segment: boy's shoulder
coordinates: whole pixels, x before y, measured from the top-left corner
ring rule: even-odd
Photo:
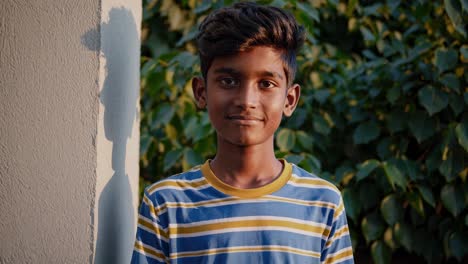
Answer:
[[[190,189],[197,189],[205,187],[208,184],[201,172],[201,165],[198,165],[188,170],[181,173],[175,174],[168,177],[160,180],[150,185],[145,188],[145,194],[149,197],[154,196],[154,194],[163,192],[164,190],[175,191],[184,191]]]
[[[292,173],[291,178],[289,182],[290,185],[300,188],[307,188],[311,189],[311,192],[318,193],[321,198],[328,201],[338,204],[341,203],[341,199],[342,199],[340,190],[332,183],[320,177],[313,173],[309,172],[295,164],[292,164]]]

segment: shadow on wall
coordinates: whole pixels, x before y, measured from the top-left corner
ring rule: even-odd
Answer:
[[[100,96],[100,100],[104,107],[104,129],[106,139],[112,142],[112,168],[114,173],[104,188],[99,199],[98,212],[99,219],[94,263],[129,263],[133,247],[135,222],[133,216],[132,193],[126,169],[126,149],[127,141],[131,136],[133,123],[137,117],[137,108],[139,76],[138,72],[139,66],[139,56],[134,54],[139,51],[140,41],[138,35],[136,23],[132,14],[129,10],[122,8],[114,8],[109,12],[108,21],[100,25],[101,39],[101,48],[95,44],[99,42],[99,29],[91,30],[83,35],[81,41],[88,49],[99,52],[101,50],[100,56],[104,57],[105,65],[106,75]]]

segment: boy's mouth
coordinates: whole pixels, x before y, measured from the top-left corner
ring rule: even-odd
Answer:
[[[231,120],[245,120],[258,121],[262,121],[262,118],[257,117],[252,115],[228,115],[227,118]]]
[[[229,115],[228,114],[227,119],[237,124],[242,125],[251,125],[256,124],[262,121],[263,121],[263,119],[259,117],[252,115],[235,114],[233,115]]]

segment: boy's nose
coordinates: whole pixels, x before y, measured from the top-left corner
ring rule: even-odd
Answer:
[[[236,98],[235,102],[236,106],[240,107],[244,109],[252,108],[256,108],[258,104],[259,98],[259,93],[258,88],[254,85],[256,84],[246,84],[240,87],[238,96]]]

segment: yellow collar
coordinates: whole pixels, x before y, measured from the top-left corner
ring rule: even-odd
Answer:
[[[252,198],[259,197],[273,193],[277,191],[283,187],[289,180],[292,174],[292,167],[290,163],[283,159],[279,159],[284,165],[280,176],[270,183],[263,186],[257,188],[245,189],[238,188],[227,184],[222,181],[217,177],[215,175],[211,169],[209,164],[211,160],[208,160],[202,165],[201,170],[205,178],[213,187],[222,192],[229,195],[244,198]]]

